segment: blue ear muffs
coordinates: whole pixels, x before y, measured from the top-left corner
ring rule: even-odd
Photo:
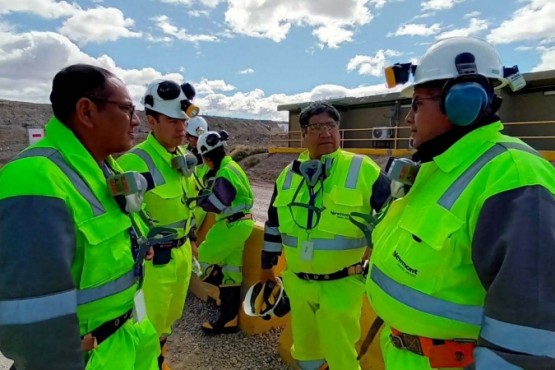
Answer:
[[[456,78],[447,82],[443,89],[440,107],[443,113],[446,114],[449,120],[453,125],[465,127],[471,125],[477,121],[486,113],[492,102],[493,96],[493,91],[486,77],[479,75],[469,75]]]
[[[445,110],[450,122],[457,126],[468,126],[475,122],[481,115],[483,111],[487,108],[488,102],[488,97],[482,86],[474,82],[465,82],[453,86],[445,98]]]

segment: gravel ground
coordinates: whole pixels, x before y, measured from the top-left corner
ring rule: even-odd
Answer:
[[[241,332],[223,335],[207,336],[200,329],[200,324],[217,313],[210,305],[191,295],[187,299],[184,315],[174,328],[174,332],[168,341],[168,363],[173,370],[286,370],[291,368],[281,360],[278,351],[278,341],[281,330],[273,330],[267,333],[249,336]]]

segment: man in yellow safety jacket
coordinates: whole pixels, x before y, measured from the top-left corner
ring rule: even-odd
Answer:
[[[299,117],[303,140],[307,148],[297,160],[283,170],[276,182],[265,226],[261,281],[276,280],[271,269],[284,249],[287,266],[281,277],[291,306],[291,324],[293,337],[292,356],[303,370],[315,370],[327,365],[333,370],[360,370],[355,345],[360,337],[360,318],[364,294],[364,286],[361,263],[368,245],[365,235],[350,219],[351,213],[371,214],[373,210],[379,210],[389,197],[389,181],[370,158],[349,153],[339,148],[339,135],[340,114],[334,107],[326,103],[316,102],[303,109]]]
[[[89,370],[156,370],[159,348],[155,329],[145,315],[142,294],[138,287],[146,244],[140,243],[146,226],[129,214],[140,206],[141,193],[146,189],[142,181],[133,184],[134,173],[127,179],[110,155],[131,148],[134,130],[139,124],[130,96],[122,81],[105,69],[88,65],[72,65],[60,71],[54,78],[50,98],[54,115],[46,126],[46,137],[22,152],[0,171],[0,349],[5,356],[13,360],[16,369]],[[133,191],[117,192],[123,178]]]
[[[192,219],[192,212],[184,205],[191,189],[191,177],[196,166],[196,158],[191,154],[186,154],[179,146],[185,141],[186,117],[183,107],[183,101],[188,101],[179,84],[168,80],[151,82],[143,99],[147,121],[151,131],[146,140],[121,157],[118,161],[123,169],[141,172],[149,172],[152,176],[154,188],[145,193],[145,211],[152,220],[152,226],[175,230],[175,239],[155,247],[153,260],[146,263],[145,280],[143,287],[145,296],[147,313],[157,330],[162,351],[159,360],[160,369],[170,369],[164,359],[167,352],[167,337],[172,333],[172,326],[182,315],[191,274],[192,260],[191,244],[187,238]]]
[[[219,287],[220,299],[219,315],[216,320],[203,323],[201,329],[208,334],[230,333],[237,330],[242,278],[243,252],[245,243],[253,231],[254,223],[250,212],[254,201],[254,195],[247,176],[243,170],[231,157],[226,155],[225,146],[228,137],[227,132],[208,131],[199,137],[197,145],[198,150],[204,162],[210,169],[206,177],[205,190],[201,192],[201,197],[197,204],[206,211],[215,213],[215,222],[208,232],[205,239],[198,248],[198,259],[204,274],[204,281]]]
[[[405,196],[393,202],[373,233],[374,247],[367,284],[368,296],[375,311],[387,324],[380,337],[386,370],[448,368],[473,368],[482,370],[555,369],[555,277],[551,266],[555,257],[555,168],[521,140],[502,134],[503,125],[495,114],[501,103],[494,90],[507,84],[498,52],[485,41],[470,37],[455,37],[440,40],[428,49],[414,73],[414,83],[402,92],[412,97],[412,108],[405,119],[410,128],[419,168],[413,185]],[[387,71],[390,81],[395,78],[395,66]]]

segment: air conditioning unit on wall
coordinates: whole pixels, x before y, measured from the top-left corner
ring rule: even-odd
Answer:
[[[391,138],[393,135],[393,130],[389,127],[374,127],[372,130],[372,138],[378,140],[383,140]]]

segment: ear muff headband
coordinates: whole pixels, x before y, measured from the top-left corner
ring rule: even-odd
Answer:
[[[474,74],[460,76],[450,80],[443,86],[440,104],[440,109],[449,119],[454,125],[463,127],[472,125],[488,112],[493,100],[494,93],[488,79],[481,75]]]
[[[213,147],[219,143],[220,139],[220,138],[218,135],[214,134],[209,134],[206,138],[206,144],[212,147]]]
[[[179,97],[181,93],[181,86],[176,83],[172,81],[167,81],[167,80],[159,83],[157,90],[157,92],[160,98],[164,100],[173,100]]]

